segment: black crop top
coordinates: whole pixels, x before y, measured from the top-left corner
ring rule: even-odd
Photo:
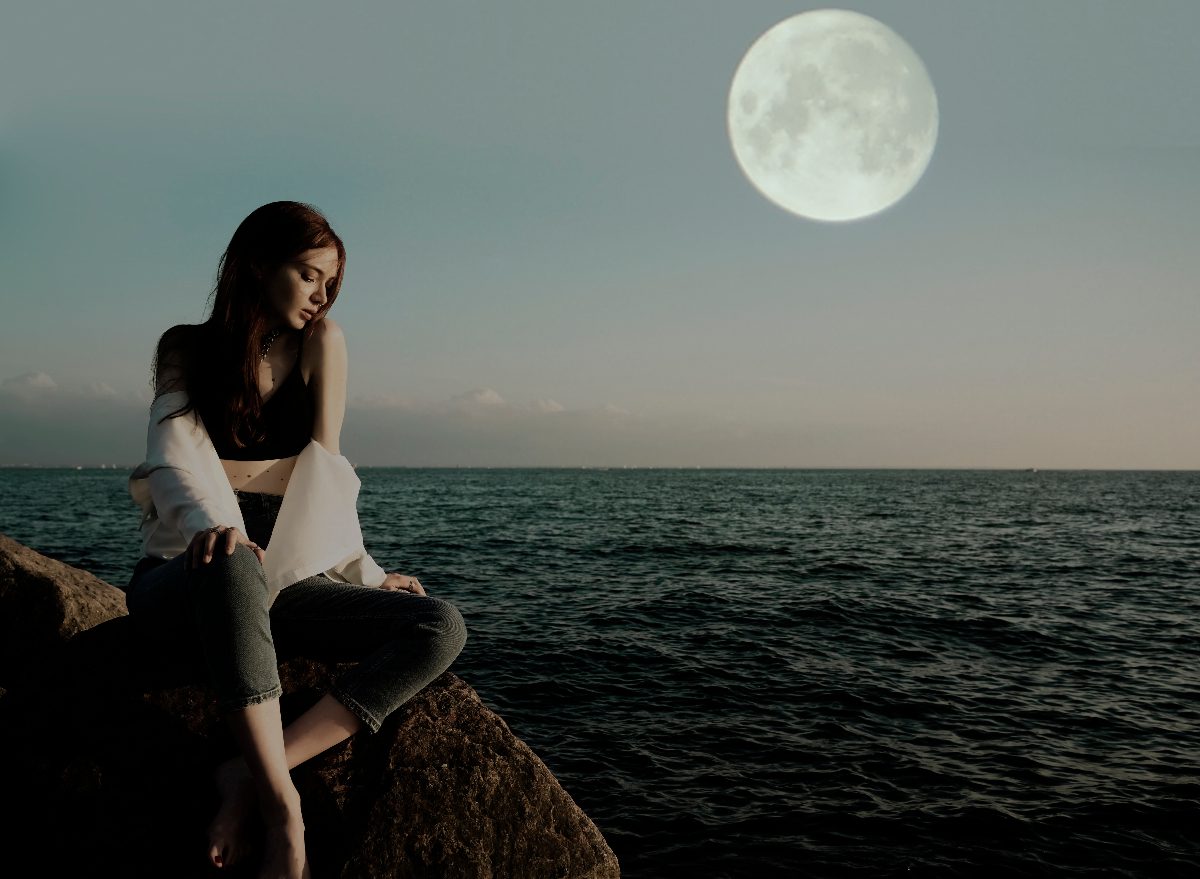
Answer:
[[[219,459],[247,461],[273,460],[298,455],[311,441],[314,418],[313,405],[300,369],[300,356],[298,352],[295,364],[284,382],[261,408],[263,439],[240,448],[227,439],[209,433]],[[220,423],[220,419],[216,419],[216,412],[207,408],[200,408],[200,417],[206,423]]]

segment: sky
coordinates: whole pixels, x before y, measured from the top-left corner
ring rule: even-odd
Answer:
[[[880,215],[843,225],[806,221],[769,204],[739,172],[726,134],[726,95],[740,57],[766,28],[817,3],[610,2],[235,3],[17,2],[6,5],[0,62],[0,464],[130,465],[143,458],[152,348],[167,326],[202,321],[219,256],[244,215],[269,200],[292,199],[318,205],[348,245],[347,279],[331,316],[346,331],[351,376],[342,450],[355,464],[422,466],[949,467],[1192,469],[1200,467],[1200,5],[1191,0],[1005,0],[896,0],[846,5],[894,28],[922,58],[939,96],[939,141],[924,178],[906,198]]]

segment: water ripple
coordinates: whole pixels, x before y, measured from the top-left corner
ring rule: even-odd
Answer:
[[[1200,474],[804,471],[363,470],[360,518],[369,548],[386,567],[412,573],[463,610],[472,634],[456,668],[540,755],[609,839],[627,877],[916,876],[1200,876]],[[136,519],[119,471],[1,471],[0,530],[40,550],[117,582],[136,561]]]

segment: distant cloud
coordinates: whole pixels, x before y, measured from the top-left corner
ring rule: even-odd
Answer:
[[[490,406],[510,406],[495,390],[487,388],[477,388],[468,392],[451,397],[452,402],[471,405]],[[522,408],[542,412],[560,412],[565,411],[564,407],[555,400],[547,398],[542,398],[530,402],[527,407],[513,406],[518,410]]]
[[[886,412],[874,424],[827,412],[807,422],[765,423],[729,418],[638,413],[612,403],[573,410],[545,397],[514,405],[493,389],[477,388],[439,401],[385,396],[353,398],[348,404],[340,448],[352,462],[362,465],[396,466],[839,467],[1103,467],[1118,459],[1110,446],[1143,442],[1147,467],[1186,467],[1190,459],[1169,456],[1168,436],[1157,448],[1147,443],[1136,412],[1118,422],[1110,415],[1101,434],[1112,438],[1109,445],[1081,451],[1071,432],[1063,431],[1059,448],[1046,449],[1053,422],[1030,424],[997,416],[985,432],[951,419],[938,419],[917,411],[905,417]],[[101,381],[67,390],[44,372],[32,372],[0,381],[0,464],[68,465],[137,464],[144,455],[150,392],[121,393]]]
[[[718,464],[730,461],[731,444],[744,443],[745,433],[740,427],[646,418],[613,405],[570,410],[551,398],[538,398],[527,404],[510,404],[493,388],[476,388],[442,401],[382,396],[354,399],[349,402],[341,446],[355,463],[388,465],[467,466],[526,466]],[[135,464],[143,458],[149,393],[120,393],[104,382],[93,382],[73,390],[64,389],[48,375],[38,371],[0,381],[0,463],[56,465]]]
[[[30,372],[0,381],[0,464],[58,465],[135,464],[144,457],[148,401],[148,392],[121,394],[104,382],[92,382],[73,390],[63,388],[45,372]]]
[[[453,401],[483,405],[506,405],[504,400],[494,390],[482,388],[477,388],[469,392],[452,397]]]
[[[6,391],[10,393],[36,393],[56,389],[57,385],[50,376],[42,372],[29,372],[19,376],[3,380],[0,384],[0,390]]]
[[[589,409],[568,409],[553,399],[541,398],[526,404],[509,404],[493,389],[477,388],[440,402],[381,397],[357,398],[349,402],[341,448],[354,462],[367,465],[452,466],[782,466],[803,458],[803,450],[820,446],[825,459],[844,445],[844,431],[828,430],[807,437],[795,430],[755,430],[741,424],[714,419],[646,417],[610,403]]]
[[[121,396],[112,386],[104,382],[91,382],[81,385],[74,391],[62,387],[50,376],[44,372],[34,371],[0,381],[0,394],[18,395],[28,398],[63,400],[76,398],[80,396],[95,397],[116,397]],[[149,403],[153,397],[148,390],[125,394],[124,399]]]

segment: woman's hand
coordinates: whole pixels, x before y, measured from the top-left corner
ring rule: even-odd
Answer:
[[[426,595],[425,591],[417,579],[417,578],[395,573],[388,573],[383,584],[379,588],[390,591],[405,591],[422,596]]]
[[[262,565],[264,552],[257,544],[251,541],[238,529],[231,527],[207,529],[196,533],[185,551],[185,570],[196,568],[211,561],[217,545],[223,546],[226,555],[232,555],[237,544],[243,544],[252,549]]]

